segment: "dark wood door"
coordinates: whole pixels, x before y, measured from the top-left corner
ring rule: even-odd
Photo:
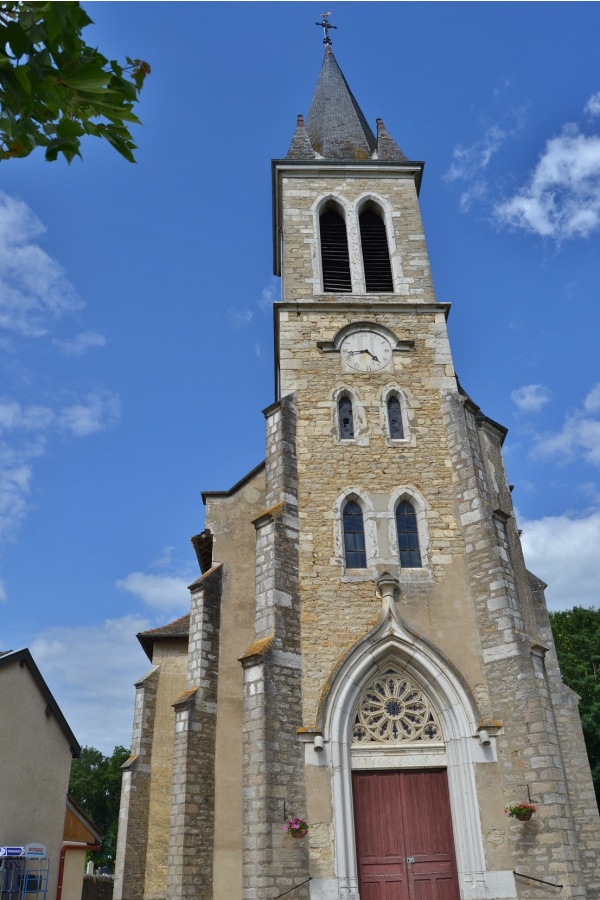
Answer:
[[[354,813],[360,898],[364,900],[459,900],[446,770],[353,772]]]

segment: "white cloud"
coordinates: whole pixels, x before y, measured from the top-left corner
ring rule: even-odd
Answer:
[[[248,309],[236,310],[232,308],[228,310],[228,314],[231,324],[235,327],[242,327],[250,322],[254,316],[254,312]]]
[[[587,606],[600,606],[600,566],[598,552],[600,544],[600,512],[594,512],[588,515],[576,518],[565,515],[551,516],[535,520],[521,522],[523,548],[527,567],[536,575],[549,584],[546,593],[549,608],[553,610],[571,608],[576,605]]]
[[[101,390],[89,394],[80,402],[62,408],[58,414],[58,426],[77,437],[81,437],[107,430],[112,427],[119,421],[121,413],[121,404],[118,396],[106,390]]]
[[[148,607],[165,612],[183,614],[189,609],[189,592],[187,588],[193,578],[168,574],[156,574],[140,572],[132,572],[124,578],[117,581],[116,586],[121,590],[131,593],[143,602]]]
[[[540,410],[550,401],[551,393],[548,388],[540,384],[522,386],[512,391],[510,396],[512,400],[519,409],[524,412],[534,412]]]
[[[260,300],[258,305],[261,310],[269,310],[274,302],[279,301],[281,297],[281,286],[280,279],[275,276],[271,276],[271,281],[262,291]]]
[[[129,615],[122,618],[91,625],[51,628],[41,633],[28,645],[33,657],[77,739],[83,745],[94,746],[107,755],[119,744],[129,747],[131,742],[134,700],[134,683],[151,667],[135,637],[136,633],[153,627],[153,623],[141,616]]]
[[[29,509],[29,503],[28,499],[33,475],[32,463],[35,458],[41,456],[45,451],[46,442],[42,436],[32,440],[26,440],[17,448],[0,441],[0,540],[8,539],[12,537]]]
[[[36,242],[46,229],[24,201],[0,192],[0,327],[24,336],[35,337],[45,334],[50,321],[79,309],[84,305],[58,262],[50,257]]]
[[[74,437],[84,437],[114,427],[120,416],[120,401],[118,396],[107,391],[98,391],[90,393],[78,402],[54,409],[49,406],[25,405],[11,398],[0,398],[0,540],[12,537],[29,509],[29,498],[33,476],[33,460],[45,454],[51,432],[62,433]]]
[[[484,202],[490,194],[492,181],[488,170],[493,159],[508,140],[514,138],[525,125],[527,106],[522,106],[517,108],[509,108],[503,117],[504,125],[492,124],[486,128],[481,138],[469,145],[457,144],[454,149],[451,165],[443,177],[446,182],[468,182],[468,187],[460,194],[459,207],[461,212],[467,213],[475,202]],[[502,88],[509,87],[508,81]],[[496,95],[502,92],[496,91]]]
[[[600,466],[600,418],[594,418],[593,413],[600,412],[600,383],[594,386],[583,401],[583,408],[568,414],[562,427],[559,431],[542,434],[537,439],[532,452],[534,456],[557,457],[559,461],[565,463],[579,457],[593,465]]]
[[[444,180],[451,182],[458,180],[472,179],[474,172],[486,169],[494,155],[500,148],[511,132],[503,129],[496,125],[491,125],[486,130],[483,137],[469,146],[456,145],[453,152],[453,160],[449,169],[444,176]]]
[[[600,116],[600,91],[591,96],[586,103],[584,107],[584,112],[590,117]]]
[[[91,331],[81,333],[70,339],[60,340],[55,338],[52,343],[60,349],[65,355],[72,356],[81,356],[90,349],[96,347],[104,347],[106,344],[106,339],[101,333]]]
[[[588,412],[600,412],[600,382],[593,387],[584,400],[584,409]]]
[[[495,213],[500,224],[519,228],[532,233],[561,240],[589,235],[600,226],[600,135],[587,136],[578,131],[577,125],[566,125],[560,135],[549,140],[530,178],[529,183],[510,199],[496,206]]]

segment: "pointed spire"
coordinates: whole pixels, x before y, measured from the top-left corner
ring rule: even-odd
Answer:
[[[377,157],[381,160],[406,160],[407,158],[398,146],[387,130],[382,119],[378,118],[376,121],[377,125]]]
[[[297,126],[286,158],[297,159],[304,159],[315,158],[316,155],[311,145],[305,128],[303,115],[299,114],[297,118]]]
[[[306,129],[313,150],[325,159],[370,159],[374,154],[378,144],[337,63],[329,45],[326,45],[324,59],[306,123]]]

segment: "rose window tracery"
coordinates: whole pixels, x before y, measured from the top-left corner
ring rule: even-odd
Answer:
[[[439,742],[443,740],[442,732],[437,718],[426,696],[409,678],[393,670],[388,671],[375,677],[363,692],[358,704],[353,727],[352,743],[394,743],[419,741]]]

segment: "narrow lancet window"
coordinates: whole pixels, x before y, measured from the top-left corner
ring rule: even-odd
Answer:
[[[340,439],[344,440],[353,439],[354,437],[353,410],[351,397],[346,396],[342,396],[339,401],[338,407],[339,427],[339,433]]]
[[[407,501],[402,501],[397,505],[396,514],[397,534],[401,568],[418,568],[422,567],[421,555],[419,547],[419,542],[416,512],[411,503]]]
[[[387,404],[388,422],[390,439],[404,439],[404,431],[402,419],[402,412],[400,400],[398,396],[393,394],[388,399]]]
[[[356,501],[350,500],[346,504],[343,511],[343,525],[345,560],[346,568],[357,569],[366,568],[366,559],[365,538],[363,516],[361,508]]]
[[[328,209],[320,217],[320,233],[323,279],[323,292],[351,292],[352,289],[347,235],[345,222],[341,215],[333,209]]]
[[[372,209],[368,208],[361,213],[359,219],[366,289],[367,293],[376,293],[393,292],[393,283],[385,224],[380,216]]]

